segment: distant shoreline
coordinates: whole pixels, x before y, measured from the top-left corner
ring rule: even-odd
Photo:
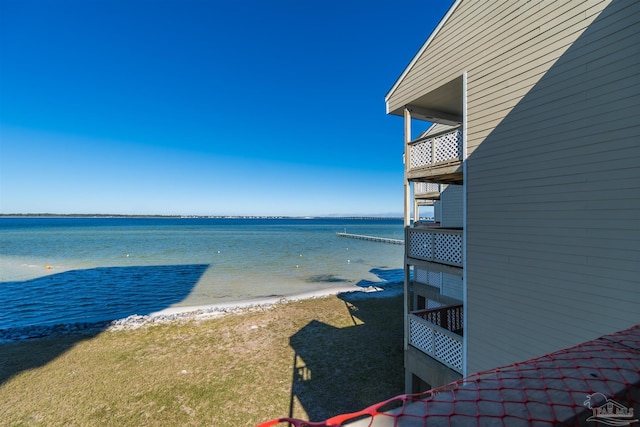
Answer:
[[[10,214],[0,214],[0,218],[150,218],[173,219],[187,219],[191,218],[200,219],[350,219],[383,220],[396,219],[401,220],[403,216],[380,216],[374,215],[370,216],[366,215],[360,216],[279,216],[276,215],[272,216],[267,215],[263,216],[259,215],[145,215],[123,214],[64,214],[42,213],[14,213]]]

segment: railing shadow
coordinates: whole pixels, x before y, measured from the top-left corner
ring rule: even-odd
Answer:
[[[98,335],[109,325],[109,321],[135,315],[146,315],[166,308],[186,298],[208,267],[205,263],[185,265],[106,267],[68,271],[24,281],[1,282],[0,288],[5,295],[18,295],[11,308],[0,314],[0,347],[2,354],[0,361],[0,385],[21,372],[47,364],[80,342]],[[34,342],[31,338],[42,338],[61,334],[60,339]],[[76,291],[82,285],[82,292]],[[69,283],[77,283],[72,288]]]
[[[366,297],[361,294],[345,293],[337,296],[344,301],[353,325],[339,327],[314,320],[310,322],[290,337],[290,345],[295,353],[293,361],[289,417],[300,417],[300,405],[306,413],[306,420],[319,421],[339,413],[353,412],[394,395],[402,393],[404,388],[402,295],[394,291],[375,293],[376,298]],[[398,270],[379,270],[384,276],[396,278]],[[380,283],[363,281],[361,285],[368,286],[372,284],[383,287]]]

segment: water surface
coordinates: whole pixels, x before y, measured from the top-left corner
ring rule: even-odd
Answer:
[[[0,325],[0,329],[17,326],[91,321],[124,317],[133,314],[147,314],[165,308],[219,303],[279,295],[283,296],[344,285],[368,285],[387,279],[401,280],[403,246],[340,238],[335,233],[344,232],[402,239],[402,220],[362,219],[233,219],[211,218],[0,218]]]

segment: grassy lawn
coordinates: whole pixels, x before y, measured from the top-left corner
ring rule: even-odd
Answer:
[[[0,345],[0,416],[2,425],[16,426],[29,425],[121,425],[125,426],[158,425],[252,426],[263,421],[286,416],[319,421],[340,413],[355,411],[403,392],[402,313],[402,297],[349,299],[333,296],[278,305],[214,319],[181,321],[149,326],[133,330],[107,331],[92,335],[76,335],[4,344]]]

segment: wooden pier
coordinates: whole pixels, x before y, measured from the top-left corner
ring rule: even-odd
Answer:
[[[392,244],[404,245],[404,240],[395,239],[387,238],[372,236],[352,234],[344,232],[340,232],[336,233],[338,237],[350,238],[364,240],[376,242]]]

